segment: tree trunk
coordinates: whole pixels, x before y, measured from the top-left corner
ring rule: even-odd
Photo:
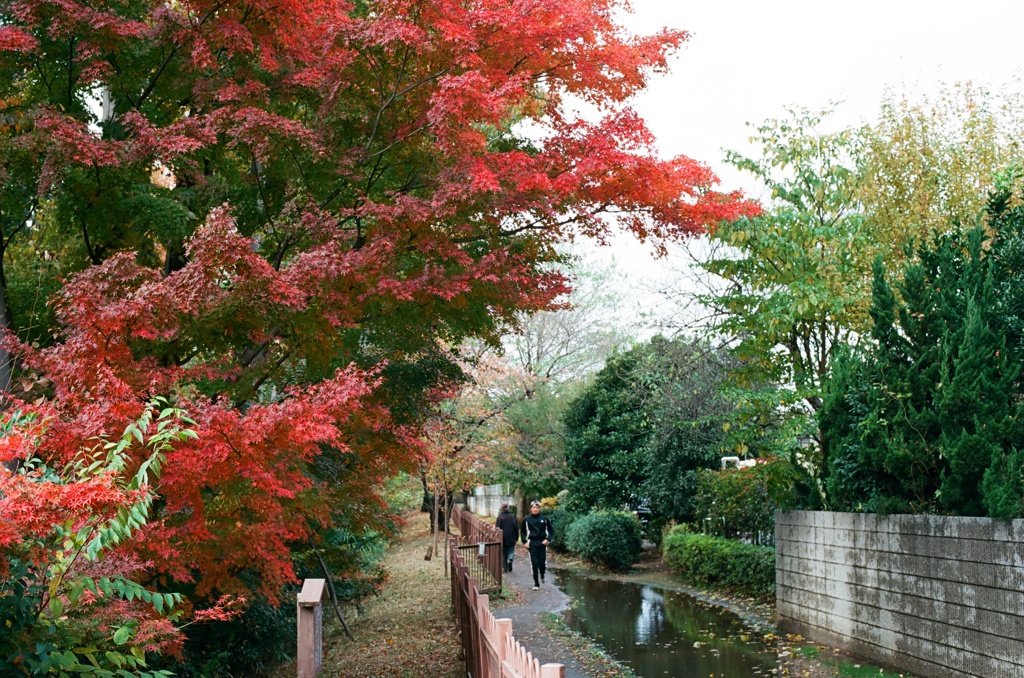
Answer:
[[[12,359],[8,350],[4,347],[0,347],[0,410],[5,409],[12,379]],[[9,327],[10,321],[7,310],[6,290],[3,280],[3,273],[0,269],[0,331],[6,331]],[[2,267],[2,261],[0,261],[0,267]],[[0,252],[0,257],[2,257],[2,252]]]
[[[437,541],[440,525],[440,506],[436,500],[436,496],[435,494],[433,504],[434,509],[432,525],[433,539],[432,543],[434,552],[437,552]]]
[[[421,470],[420,475],[421,482],[423,489],[423,499],[422,499],[420,512],[434,514],[434,501],[429,489],[425,473]]]
[[[450,507],[448,499],[448,493],[446,489],[443,494],[444,500],[445,515],[444,526],[444,542],[443,546],[444,552],[444,571],[447,576],[449,573],[449,568],[448,560],[449,550],[448,545],[449,543]]]
[[[516,511],[517,520],[522,521],[527,514],[526,503],[526,498],[522,489],[516,488],[513,495]]]

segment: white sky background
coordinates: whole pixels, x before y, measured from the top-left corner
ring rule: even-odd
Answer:
[[[916,0],[864,0],[840,2],[801,0],[633,0],[634,13],[623,17],[623,23],[637,33],[649,34],[664,26],[690,31],[690,41],[671,62],[671,74],[653,78],[647,91],[633,104],[651,128],[665,157],[685,155],[709,164],[722,180],[722,190],[740,189],[755,198],[763,197],[754,181],[722,163],[725,148],[754,154],[746,124],[784,115],[785,106],[824,107],[830,101],[843,101],[834,122],[839,127],[873,120],[887,88],[913,93],[934,94],[941,84],[969,81],[998,88],[1024,75],[1024,3],[1013,0],[980,0],[955,2]],[[661,285],[672,277],[663,266],[680,266],[678,259],[653,263],[647,250],[625,236],[597,253],[598,260],[613,260],[629,280],[627,295],[635,299],[647,287]],[[653,331],[638,331],[641,339]],[[650,310],[654,300],[642,305]]]

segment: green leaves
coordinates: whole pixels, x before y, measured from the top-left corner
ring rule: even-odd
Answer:
[[[31,618],[18,618],[18,628],[6,614],[0,618],[13,635],[10,646],[4,634],[0,634],[0,672],[7,667],[7,656],[15,657],[26,666],[34,666],[41,673],[99,676],[170,676],[167,672],[140,671],[146,667],[145,652],[135,645],[139,619],[159,615],[174,617],[173,609],[182,601],[181,594],[150,591],[118,570],[120,561],[101,566],[116,573],[96,579],[83,574],[83,564],[101,562],[119,545],[128,541],[146,525],[153,496],[149,479],[158,477],[164,460],[164,451],[186,435],[180,423],[188,419],[180,409],[166,406],[156,415],[157,407],[166,401],[156,401],[114,441],[101,439],[95,447],[83,451],[62,469],[50,469],[37,459],[30,459],[18,470],[25,482],[38,485],[57,501],[68,501],[70,508],[53,513],[63,521],[53,524],[50,531],[37,536],[29,569],[12,568],[12,575],[40,582],[39,586],[15,588],[33,607]],[[102,637],[94,618],[104,608],[111,611],[112,632]],[[144,459],[133,475],[126,475],[136,454]],[[10,581],[0,577],[0,600],[4,599]],[[91,511],[90,498],[100,496],[100,505]],[[17,415],[4,421],[25,423],[30,421]],[[0,613],[6,613],[7,607],[0,604]]]
[[[772,599],[775,591],[775,553],[773,548],[748,544],[729,539],[706,535],[689,533],[683,526],[676,526],[663,540],[663,559],[676,573],[694,584],[704,586],[719,586],[764,599]]]
[[[636,518],[630,513],[610,511],[595,511],[573,520],[567,528],[565,543],[569,552],[586,560],[603,565],[615,570],[627,570],[638,561],[642,550],[641,527]]]
[[[825,486],[832,509],[886,512],[945,512],[963,515],[998,515],[1003,518],[1024,510],[1024,502],[1007,502],[1007,489],[1021,486],[1012,480],[1006,466],[1024,443],[1024,430],[1021,426],[1021,345],[1007,340],[1014,330],[1005,309],[1020,281],[999,266],[1001,249],[1015,238],[1011,223],[998,235],[986,253],[986,234],[980,229],[938,236],[916,252],[916,258],[896,271],[887,270],[880,258],[874,268],[871,344],[840,359],[820,415],[826,466]],[[1009,285],[1004,296],[995,292],[1000,277]]]
[[[126,625],[119,628],[117,630],[113,635],[112,639],[115,644],[119,645],[123,645],[131,638],[133,631],[132,627]]]
[[[689,518],[693,470],[716,465],[722,441],[722,423],[732,405],[719,391],[729,360],[727,355],[701,343],[657,338],[609,360],[592,385],[570,404],[565,417],[567,461],[575,476],[570,485],[571,509],[583,513],[592,507],[619,508],[623,503],[649,500],[662,515],[676,519]]]

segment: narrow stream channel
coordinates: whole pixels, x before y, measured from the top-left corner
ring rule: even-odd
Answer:
[[[565,613],[568,626],[597,643],[643,678],[709,678],[747,678],[773,675],[770,670],[777,666],[777,655],[761,641],[761,634],[746,626],[737,615],[716,606],[705,604],[686,594],[638,584],[591,578],[564,571],[557,573],[556,585],[573,598],[573,607]]]

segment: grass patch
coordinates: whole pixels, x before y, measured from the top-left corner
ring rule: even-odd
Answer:
[[[875,667],[858,664],[847,661],[843,661],[838,664],[839,671],[838,676],[841,678],[904,678],[905,674],[892,672]]]
[[[508,580],[503,577],[501,593],[491,594],[490,599],[493,608],[494,602],[508,602],[513,603],[519,600],[520,596],[519,592],[508,584]]]

